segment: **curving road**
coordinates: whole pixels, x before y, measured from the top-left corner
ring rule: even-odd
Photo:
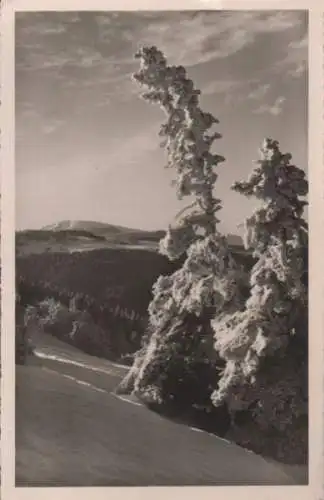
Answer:
[[[16,486],[117,486],[246,485],[273,485],[294,484],[293,480],[277,466],[233,444],[204,432],[170,421],[150,411],[131,398],[118,398],[112,392],[126,368],[88,356],[45,335],[37,337],[38,357],[29,366],[17,366],[16,431]]]

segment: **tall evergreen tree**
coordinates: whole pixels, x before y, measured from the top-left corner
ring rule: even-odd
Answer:
[[[218,231],[216,214],[221,208],[221,201],[213,195],[217,176],[215,169],[225,158],[210,151],[214,141],[222,136],[217,132],[211,134],[210,129],[218,120],[209,113],[203,112],[199,106],[199,92],[182,66],[168,66],[164,55],[155,47],[141,49],[137,55],[141,64],[139,72],[134,75],[134,79],[147,89],[141,96],[149,102],[159,104],[167,116],[167,121],[162,126],[160,132],[168,159],[167,167],[173,168],[176,173],[175,182],[178,198],[191,197],[193,203],[178,215],[175,226],[170,226],[159,250],[171,260],[186,256],[183,266],[171,276],[161,276],[153,287],[153,299],[149,307],[149,329],[143,347],[137,355],[132,369],[119,387],[120,391],[150,392],[153,399],[162,401],[166,396],[161,387],[166,380],[176,376],[169,368],[177,363],[177,372],[179,377],[179,368],[184,362],[187,366],[199,357],[208,364],[210,355],[215,356],[212,347],[212,331],[210,327],[210,315],[220,313],[231,307],[237,309],[240,301],[240,289],[243,279],[243,273],[237,266],[228,248],[226,240]],[[197,317],[201,321],[198,328]]]
[[[307,414],[307,312],[308,308],[307,279],[308,226],[302,214],[307,203],[304,199],[308,192],[308,185],[304,171],[290,163],[291,155],[281,153],[277,140],[266,139],[261,149],[261,158],[247,181],[234,183],[233,189],[244,196],[257,198],[259,205],[254,214],[245,221],[245,246],[253,251],[256,262],[251,272],[251,293],[244,310],[213,320],[216,350],[226,361],[225,369],[212,398],[215,405],[227,402],[233,412],[253,406],[253,414],[262,427],[284,429],[295,417]]]

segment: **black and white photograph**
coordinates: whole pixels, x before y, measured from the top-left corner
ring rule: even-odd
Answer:
[[[15,13],[15,482],[17,487],[278,486],[309,484],[308,303],[308,73],[309,19],[308,10],[205,10],[135,11],[21,11]]]

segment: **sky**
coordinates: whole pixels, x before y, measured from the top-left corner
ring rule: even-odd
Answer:
[[[172,184],[172,170],[165,169],[166,155],[159,145],[158,131],[165,118],[161,109],[140,99],[140,89],[130,76],[139,68],[133,56],[140,45],[155,45],[163,51],[170,64],[184,65],[190,78],[202,92],[201,108],[214,114],[219,121],[217,129],[223,137],[215,142],[213,150],[227,159],[218,167],[217,196],[223,200],[220,229],[226,233],[241,233],[241,224],[254,208],[253,202],[230,190],[233,181],[246,179],[259,156],[259,148],[264,137],[278,139],[283,152],[291,152],[295,164],[307,171],[307,87],[308,41],[307,14],[303,11],[236,11],[120,12],[16,12],[16,112],[16,229],[37,228],[62,220],[93,220],[143,229],[166,229],[178,212],[189,201],[179,202]]]

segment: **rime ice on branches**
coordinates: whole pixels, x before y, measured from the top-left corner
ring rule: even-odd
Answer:
[[[277,140],[266,139],[261,149],[261,158],[247,181],[234,183],[233,189],[246,196],[257,198],[261,203],[252,216],[245,220],[245,247],[253,251],[256,262],[252,270],[250,279],[251,291],[244,310],[222,318],[216,317],[212,324],[215,330],[215,349],[226,361],[226,367],[217,389],[212,396],[215,405],[222,403],[226,400],[233,410],[248,406],[253,400],[259,400],[259,410],[269,399],[266,395],[269,389],[264,370],[260,376],[259,370],[262,361],[271,357],[273,364],[291,348],[301,334],[307,344],[307,328],[303,331],[298,330],[302,316],[307,317],[307,285],[305,281],[306,267],[306,255],[308,244],[308,231],[307,224],[303,217],[303,211],[307,202],[303,199],[308,193],[308,184],[303,171],[290,163],[291,154],[281,154]],[[289,379],[294,378],[294,373],[286,373],[285,377]],[[298,385],[295,380],[295,384],[285,384],[291,388]],[[278,405],[284,402],[277,400]]]
[[[144,48],[137,53],[136,57],[140,59],[140,71],[133,75],[133,79],[148,90],[142,93],[142,98],[151,103],[159,104],[167,116],[167,121],[161,126],[159,134],[164,140],[162,144],[165,148],[167,153],[167,167],[174,169],[176,173],[175,185],[178,198],[194,197],[194,203],[190,206],[193,210],[177,220],[176,227],[170,228],[165,238],[161,243],[161,251],[171,259],[175,259],[185,252],[190,245],[197,237],[215,233],[218,220],[215,216],[216,212],[221,209],[221,200],[215,197],[213,192],[217,178],[215,170],[219,163],[224,161],[223,156],[210,152],[215,140],[222,136],[217,132],[210,133],[210,129],[219,122],[212,114],[202,111],[199,105],[200,90],[195,89],[193,82],[187,77],[186,70],[181,66],[168,66],[164,55],[156,47]]]
[[[218,121],[212,114],[202,111],[199,105],[200,91],[195,88],[193,83],[182,66],[168,66],[164,55],[156,47],[143,48],[135,56],[140,59],[140,69],[133,77],[145,90],[142,94],[142,98],[151,103],[160,105],[168,119],[161,127],[159,134],[163,139],[162,145],[167,152],[167,166],[175,171],[175,185],[178,198],[190,197],[194,199],[193,203],[179,214],[174,225],[169,227],[165,237],[160,243],[160,252],[173,261],[186,253],[186,259],[183,266],[171,276],[159,278],[153,289],[153,300],[149,306],[150,334],[145,345],[136,357],[133,367],[121,385],[125,389],[147,389],[147,373],[151,373],[157,358],[166,361],[176,355],[174,346],[186,341],[185,326],[180,334],[179,322],[190,316],[200,317],[210,308],[216,313],[221,313],[225,309],[239,302],[239,289],[244,275],[236,265],[229,250],[226,239],[218,232],[217,225],[219,221],[216,215],[221,208],[221,201],[214,194],[217,177],[215,170],[219,163],[224,161],[223,156],[210,152],[214,141],[221,137],[219,133],[209,131]],[[155,387],[151,392],[157,394]],[[193,358],[197,353],[191,352]],[[175,329],[174,322],[178,325]]]

